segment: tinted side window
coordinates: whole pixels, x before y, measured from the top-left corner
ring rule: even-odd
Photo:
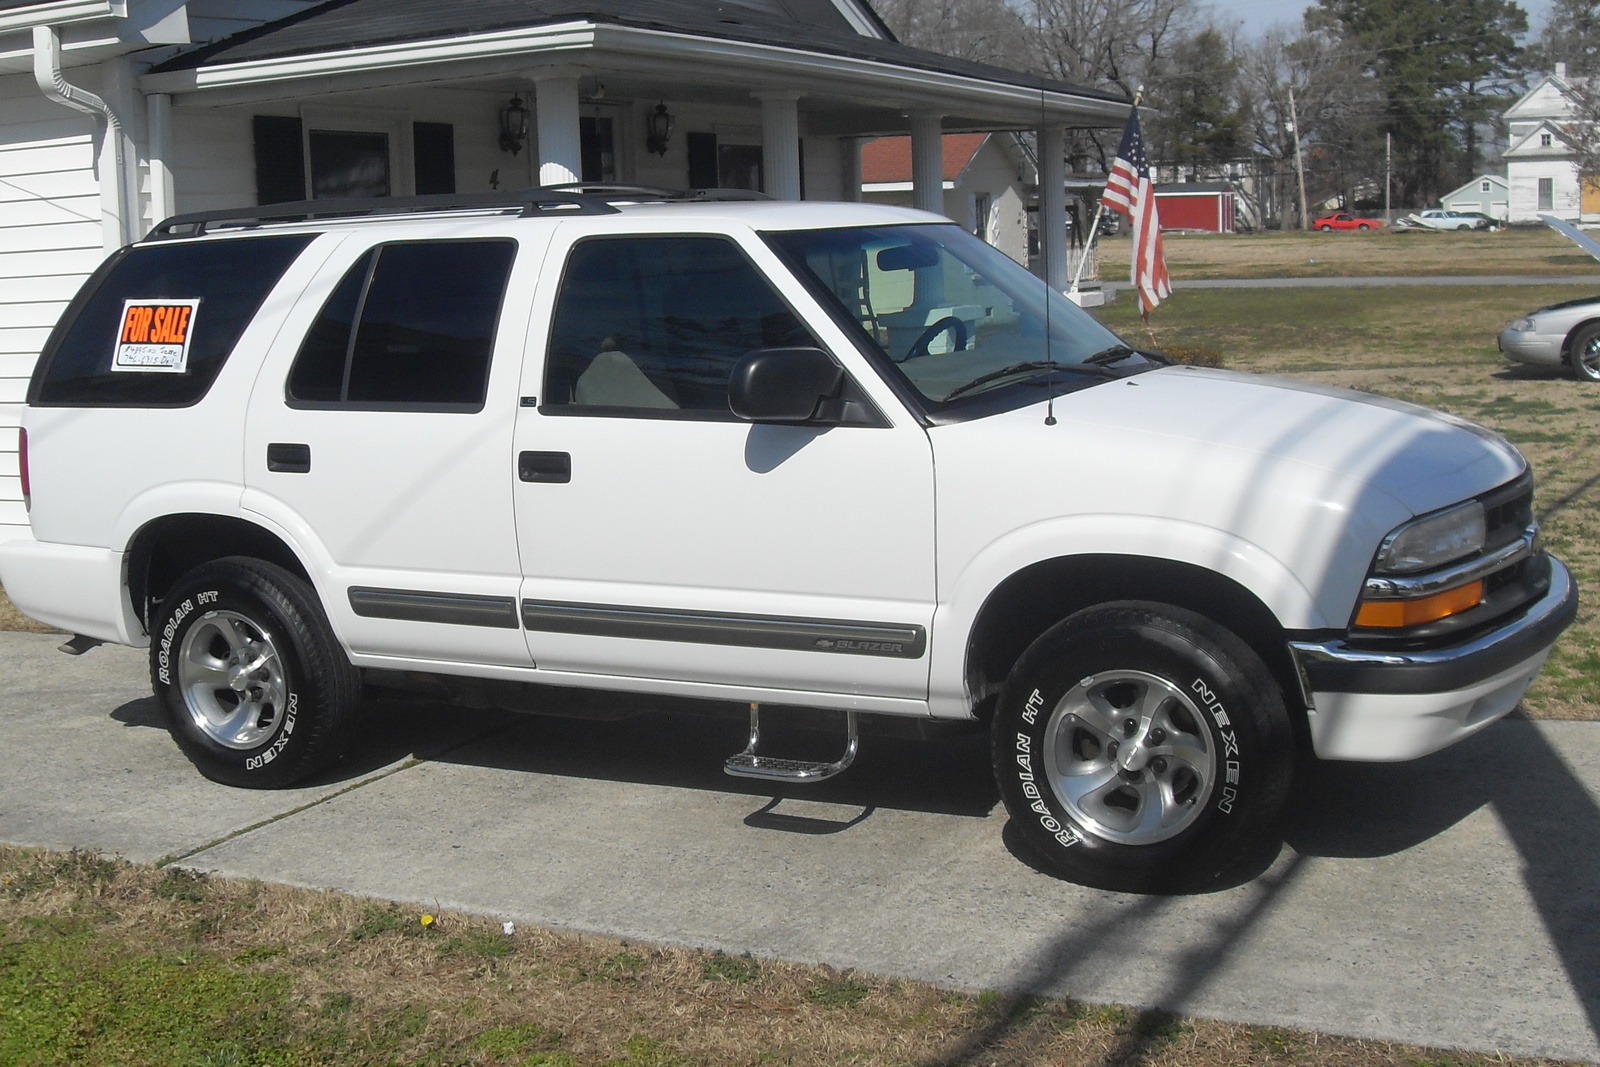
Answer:
[[[299,406],[337,404],[376,408],[432,410],[480,410],[483,404],[498,318],[516,248],[515,241],[498,240],[442,241],[389,244],[369,252],[348,271],[309,330],[290,374],[287,391],[290,402]]]
[[[186,406],[198,402],[206,393],[264,299],[313,236],[285,235],[189,243],[160,244],[133,248],[103,268],[71,304],[48,341],[30,387],[29,403],[50,406]],[[122,345],[139,325],[138,307],[166,313],[169,308],[190,309],[166,331],[144,328],[143,337],[183,338],[180,369],[160,365],[112,367]]]
[[[575,245],[567,265],[553,321],[545,389],[547,406],[568,411],[596,410],[636,414],[693,413],[694,417],[729,416],[727,385],[736,362],[751,350],[766,347],[817,345],[814,338],[735,244],[719,237],[667,236],[588,239]]]

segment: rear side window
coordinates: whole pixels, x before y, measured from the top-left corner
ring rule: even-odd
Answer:
[[[371,409],[477,411],[483,406],[498,318],[516,249],[514,240],[398,242],[370,250],[345,274],[306,335],[289,376],[286,399],[294,407],[351,406]]]
[[[204,396],[267,295],[314,235],[305,234],[137,247],[112,257],[82,289],[50,336],[29,388],[29,403],[42,406],[180,407],[194,404]]]

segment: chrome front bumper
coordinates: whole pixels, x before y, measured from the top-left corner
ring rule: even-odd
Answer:
[[[1557,637],[1575,618],[1578,602],[1577,586],[1564,564],[1549,556],[1550,582],[1545,594],[1491,631],[1451,646],[1410,650],[1353,649],[1344,639],[1319,642],[1295,641],[1289,645],[1304,690],[1316,753],[1323,758],[1389,761],[1410,759],[1438,750],[1477,731],[1514,708],[1539,671]]]

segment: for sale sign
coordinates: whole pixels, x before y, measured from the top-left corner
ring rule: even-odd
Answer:
[[[125,302],[118,339],[112,362],[112,371],[125,371],[169,373],[186,373],[191,338],[200,299],[130,299]]]

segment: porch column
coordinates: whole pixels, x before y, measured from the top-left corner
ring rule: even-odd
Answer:
[[[149,152],[149,186],[152,221],[158,222],[176,213],[175,192],[171,168],[173,146],[171,96],[167,94],[152,94],[147,97],[147,117]]]
[[[562,74],[537,78],[535,95],[539,160],[538,181],[541,186],[581,181],[582,172],[579,121],[579,81],[576,75]]]
[[[910,115],[912,162],[913,207],[941,215],[945,214],[942,169],[942,115],[931,112],[915,112]]]
[[[850,202],[862,202],[861,150],[864,139],[853,137],[844,137],[839,139],[839,149],[841,161],[841,199]]]
[[[798,111],[799,94],[792,92],[760,92],[754,94],[762,103],[762,159],[764,192],[778,200],[800,200],[801,193]]]
[[[1070,282],[1067,248],[1064,149],[1064,133],[1061,127],[1050,126],[1038,129],[1040,197],[1039,219],[1041,246],[1044,257],[1044,279],[1054,289],[1064,292]]]

